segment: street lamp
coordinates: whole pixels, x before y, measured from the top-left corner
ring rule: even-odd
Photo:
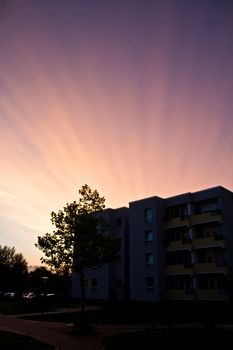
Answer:
[[[44,276],[42,276],[42,288],[41,303],[41,317],[43,320],[44,308],[45,300],[44,300],[46,296],[47,292],[46,294],[46,284],[49,278],[50,277]]]
[[[43,296],[46,296],[47,292],[46,294],[46,288],[45,287],[47,282],[49,278],[50,277],[44,276],[42,276],[43,286]]]

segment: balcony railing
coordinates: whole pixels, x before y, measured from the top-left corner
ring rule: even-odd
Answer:
[[[217,222],[222,223],[222,216],[220,211],[212,211],[214,212],[209,212],[197,214],[191,216],[191,223],[192,225],[204,223],[209,222]]]
[[[168,300],[180,300],[189,301],[193,301],[195,296],[194,295],[192,291],[193,290],[177,289],[168,289]]]
[[[197,301],[198,300],[207,300],[212,301],[210,300],[217,301],[228,301],[229,299],[229,297],[226,291],[222,291],[217,289],[196,289],[196,293],[195,291]]]
[[[206,247],[219,247],[224,248],[225,246],[225,240],[223,239],[217,239],[214,237],[204,237],[202,238],[197,238],[193,239],[193,240],[192,244],[194,249],[196,249]]]
[[[167,229],[175,227],[187,226],[188,228],[190,225],[189,217],[185,216],[183,217],[179,217],[168,219],[165,220],[164,224],[164,228]]]
[[[176,241],[169,241],[166,248],[166,251],[172,251],[183,250],[187,250],[191,251],[192,247],[191,245],[191,241],[178,240]]]
[[[224,263],[219,264],[215,262],[210,262],[206,263],[197,263],[194,265],[195,273],[219,273],[228,274],[228,272],[227,268],[224,264]]]
[[[188,265],[181,264],[178,264],[174,265],[167,265],[166,267],[166,271],[168,275],[185,274],[193,274],[193,268],[192,264],[186,264]]]

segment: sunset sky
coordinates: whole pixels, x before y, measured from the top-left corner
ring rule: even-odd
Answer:
[[[155,195],[165,197],[218,185],[233,189],[233,0],[219,0],[7,0],[0,3],[0,202],[0,245],[15,246],[17,251],[23,253],[30,265],[39,264],[40,251],[34,247],[37,237],[51,231],[49,212],[63,208],[65,204],[78,198],[78,189],[86,183],[106,198],[106,206],[114,208],[127,205],[130,201]]]

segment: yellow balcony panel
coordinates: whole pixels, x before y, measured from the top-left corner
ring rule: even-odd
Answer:
[[[197,289],[196,292],[196,296],[198,300],[207,300],[212,301],[210,300],[217,301],[228,301],[229,299],[229,297],[227,293],[222,293],[217,289]]]
[[[169,243],[166,248],[166,251],[172,251],[183,250],[187,250],[191,251],[192,248],[191,243],[183,243],[182,239],[177,241],[173,241],[169,242]]]
[[[176,300],[193,301],[194,299],[194,295],[191,293],[187,293],[185,290],[181,289],[169,289],[168,292],[168,300]]]
[[[213,263],[199,263],[195,264],[194,270],[195,268],[195,273],[222,273],[227,274],[227,267],[225,266],[217,266],[215,262],[211,262]]]
[[[225,246],[225,241],[223,240],[217,240],[213,237],[204,237],[206,238],[202,238],[194,239],[192,245],[193,243],[193,248],[196,249],[206,247],[220,247],[224,248]]]
[[[222,215],[218,213],[212,212],[213,213],[209,212],[207,213],[203,213],[194,215],[191,217],[191,221],[192,225],[204,223],[209,222],[217,222],[222,223]]]
[[[182,274],[192,274],[193,272],[193,268],[191,267],[186,267],[182,264],[178,264],[176,265],[168,265],[166,266],[166,270],[167,274],[171,275]]]
[[[164,225],[165,229],[174,228],[172,227],[188,226],[189,228],[190,224],[188,219],[174,218],[166,222],[165,223]]]

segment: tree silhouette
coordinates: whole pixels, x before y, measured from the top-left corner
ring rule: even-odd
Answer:
[[[46,256],[41,258],[42,262],[57,270],[63,270],[65,274],[72,270],[78,273],[80,278],[81,292],[81,323],[80,327],[84,328],[85,296],[85,292],[84,273],[87,268],[99,267],[108,262],[118,260],[121,243],[119,239],[113,236],[109,235],[107,231],[108,225],[102,218],[101,213],[104,208],[105,198],[100,196],[97,190],[91,190],[88,185],[84,185],[79,191],[80,198],[78,202],[67,203],[63,210],[59,210],[57,213],[51,212],[51,220],[56,229],[53,233],[47,233],[41,237],[39,235],[36,245]]]
[[[0,274],[1,278],[0,283],[0,290],[7,290],[12,289],[17,292],[21,292],[23,288],[27,278],[28,272],[27,267],[27,263],[22,254],[20,253],[16,253],[15,247],[0,246]]]

